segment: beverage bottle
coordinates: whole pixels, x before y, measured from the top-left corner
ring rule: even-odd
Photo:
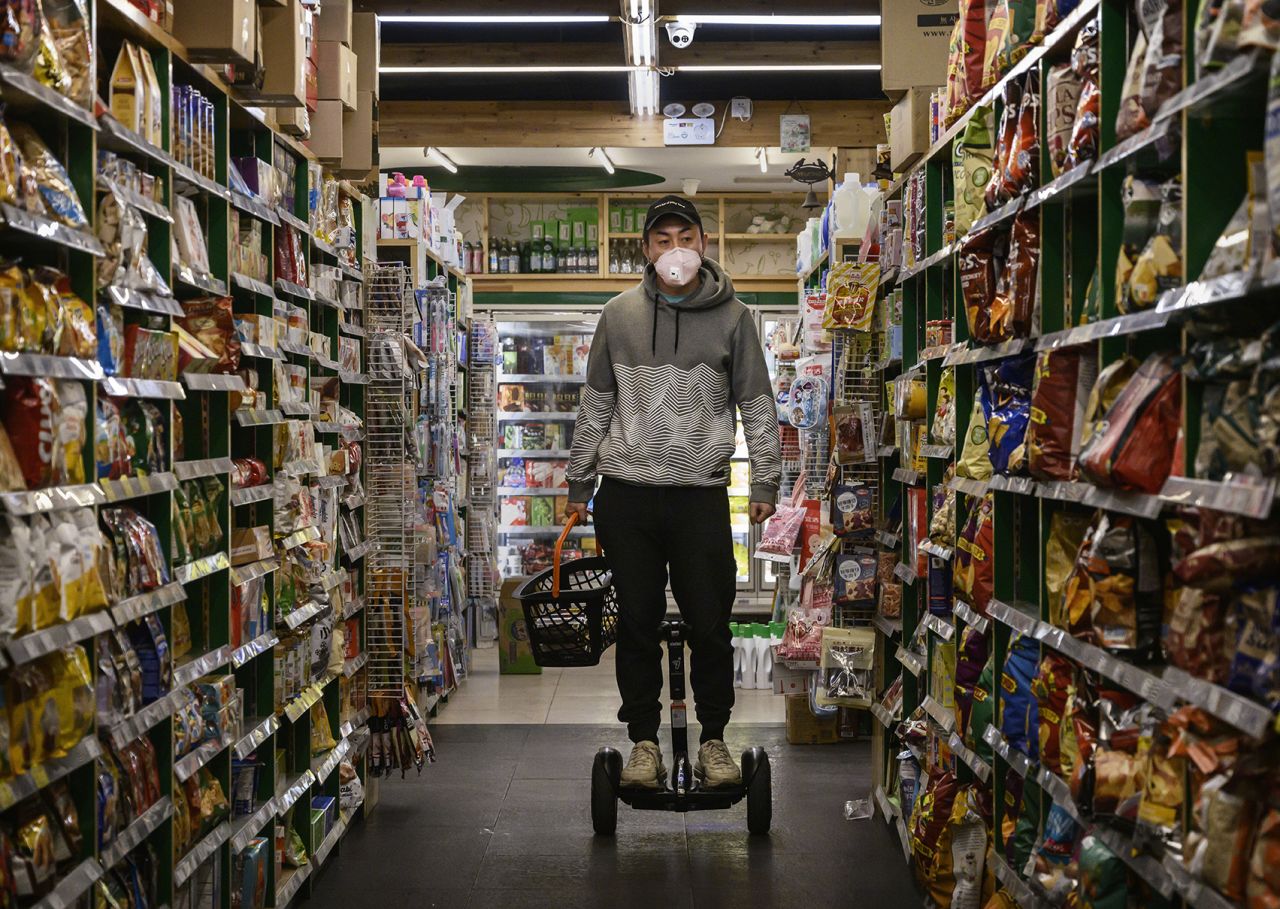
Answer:
[[[592,274],[599,274],[599,249],[597,245],[590,248],[588,256],[588,272]]]
[[[621,268],[619,254],[619,242],[615,240],[610,242],[609,265],[609,274],[620,274]]]
[[[530,271],[533,273],[541,273],[543,269],[542,246],[540,241],[536,240],[531,243],[530,258]]]
[[[554,245],[549,236],[543,239],[543,273],[555,273],[556,269],[556,258]]]
[[[489,247],[489,272],[494,274],[499,273],[500,269],[499,264],[499,241],[495,238],[490,238]]]

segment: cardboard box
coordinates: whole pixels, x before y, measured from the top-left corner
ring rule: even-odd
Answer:
[[[379,97],[379,79],[378,68],[380,61],[380,23],[375,13],[355,13],[353,17],[351,46],[357,57],[357,91],[362,92],[371,92],[375,98]]]
[[[253,65],[257,39],[257,8],[254,0],[175,0],[174,35],[186,47],[193,61]]]
[[[504,579],[500,594],[498,617],[500,674],[540,674],[543,670],[534,662],[528,639],[523,609],[519,601],[515,599],[514,592],[528,579],[521,577]]]
[[[803,695],[807,697],[809,679],[812,674],[812,670],[791,669],[784,665],[776,658],[776,646],[774,650],[775,654],[772,671],[773,694],[778,695]]]
[[[340,100],[347,110],[355,110],[357,100],[356,75],[356,56],[347,46],[335,41],[322,41],[318,43],[317,61],[316,66],[318,70],[318,100]]]
[[[838,728],[838,717],[834,715],[827,718],[817,718],[809,711],[808,694],[786,695],[786,736],[789,744],[830,744],[839,741]]]
[[[322,0],[316,25],[315,38],[321,42],[332,41],[350,45],[353,39],[353,10],[351,0]]]
[[[109,104],[113,116],[126,128],[140,135],[145,131],[143,124],[143,100],[140,96],[141,92],[140,65],[137,48],[129,41],[122,44],[113,67],[110,81]]]
[[[307,30],[306,9],[299,0],[287,0],[283,7],[261,7],[262,56],[265,69],[262,93],[269,99],[281,103],[295,102],[295,106],[303,106],[306,102],[305,68]]]
[[[882,54],[881,87],[887,91],[902,90],[920,86],[935,87],[945,84],[950,37],[958,15],[958,0],[887,0],[881,3],[882,22],[880,39]]]
[[[279,129],[286,134],[307,140],[311,134],[311,117],[314,107],[287,107],[288,108],[277,108],[276,123]]]
[[[307,144],[319,159],[326,160],[338,160],[342,158],[344,150],[343,106],[339,100],[318,101],[316,110],[311,117],[311,138]]]
[[[303,68],[306,98],[305,105],[305,111],[314,112],[320,99],[319,76],[317,64],[309,58],[303,60]],[[296,110],[300,108],[286,108],[283,110]]]
[[[930,118],[930,89],[926,87],[909,89],[892,110],[890,116],[890,164],[893,171],[903,171],[929,149]]]
[[[366,173],[378,164],[378,100],[371,92],[357,92],[356,110],[343,114],[343,146],[341,168],[342,172],[353,172]]]
[[[263,525],[253,527],[233,529],[231,541],[231,565],[236,566],[243,565],[269,558],[273,553],[270,527]]]

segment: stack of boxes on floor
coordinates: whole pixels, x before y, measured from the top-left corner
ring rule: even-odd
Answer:
[[[362,558],[369,549],[363,520],[364,304],[360,220],[366,197],[321,169],[313,153],[276,129],[277,112],[257,108],[263,86],[239,82],[254,59],[281,65],[253,2],[95,2],[10,8],[0,67],[6,102],[0,134],[5,160],[1,245],[6,251],[0,406],[0,729],[5,739],[0,774],[0,905],[282,908],[319,885],[319,869],[363,808],[365,684]],[[26,44],[50,26],[58,40]]]
[[[1280,108],[1280,25],[1256,3],[1078,1],[1047,4],[961,0],[942,105],[929,85],[894,109],[886,154],[899,174],[884,190],[863,247],[868,266],[858,293],[877,300],[878,322],[902,335],[902,359],[882,364],[890,422],[881,440],[884,493],[877,537],[893,570],[880,586],[876,801],[935,906],[1266,906],[1280,898],[1275,861],[1278,691],[1272,670],[1280,661],[1280,527],[1274,514],[1278,475],[1273,416],[1276,309],[1267,304],[1278,270],[1280,143],[1271,124]]]

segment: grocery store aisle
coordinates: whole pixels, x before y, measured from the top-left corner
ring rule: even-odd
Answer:
[[[432,725],[465,724],[609,724],[614,722],[620,702],[615,680],[614,648],[607,649],[598,666],[566,669],[544,669],[541,675],[499,675],[497,648],[474,650],[471,674],[431,721]],[[773,695],[771,690],[738,690],[733,718],[737,723],[782,723],[784,718],[784,699]]]
[[[870,795],[870,747],[866,744],[788,747],[781,725],[732,724],[727,738],[735,753],[753,743],[765,746],[773,760],[774,826],[767,839],[747,836],[744,803],[729,811],[684,815],[633,811],[622,806],[616,838],[596,838],[591,829],[588,801],[591,758],[600,743],[622,744],[619,727],[581,724],[444,724],[432,730],[439,760],[419,777],[383,781],[379,807],[341,843],[339,856],[322,874],[323,885],[308,905],[316,909],[345,909],[377,902],[395,906],[503,909],[606,907],[803,907],[904,906],[920,904],[895,836],[880,820],[844,821],[843,802]]]

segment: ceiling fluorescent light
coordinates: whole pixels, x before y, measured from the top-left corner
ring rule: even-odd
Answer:
[[[604,148],[598,147],[590,149],[589,157],[596,158],[609,175],[615,174],[615,167]]]
[[[379,73],[388,74],[422,74],[426,73],[447,74],[493,74],[516,73],[624,73],[637,71],[638,67],[626,66],[580,66],[566,65],[564,66],[393,66],[379,67]]]
[[[657,114],[659,106],[658,74],[651,70],[638,70],[631,73],[629,86],[632,114],[636,116],[652,116]]]
[[[708,64],[704,65],[680,65],[674,68],[683,72],[803,72],[826,71],[864,71],[869,72],[881,70],[881,64],[741,64],[723,65]]]
[[[761,173],[768,173],[767,147],[760,147],[757,151]]]
[[[442,166],[451,173],[458,173],[458,166],[452,160],[439,149],[434,147],[426,147],[424,151],[427,157],[433,158]]]
[[[383,22],[410,24],[421,23],[452,24],[576,24],[609,22],[612,17],[605,15],[582,15],[578,16],[564,15],[411,15],[379,15],[378,19]]]
[[[636,66],[648,66],[654,64],[655,24],[651,0],[624,0],[623,19],[626,30],[626,41],[630,54],[630,62]]]
[[[682,14],[675,16],[675,21],[692,23],[698,25],[738,25],[834,27],[875,27],[881,25],[881,15],[750,15]]]

